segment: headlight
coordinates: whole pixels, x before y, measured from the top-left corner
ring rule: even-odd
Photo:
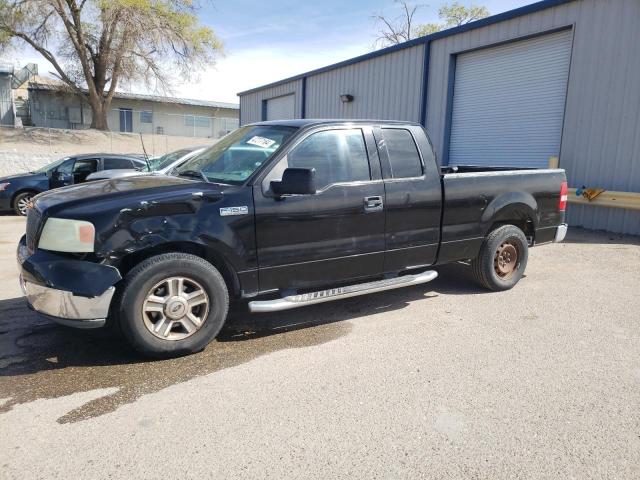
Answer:
[[[4,191],[10,184],[9,182],[3,182],[5,183],[0,183],[0,191]]]
[[[41,234],[38,244],[38,248],[51,251],[80,253],[81,252],[94,252],[95,226],[91,223],[86,221],[54,218],[48,218],[46,222]]]

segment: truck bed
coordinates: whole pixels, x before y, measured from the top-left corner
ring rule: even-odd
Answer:
[[[560,197],[561,186],[565,179],[565,172],[561,169],[544,169],[501,167],[456,166],[440,168],[443,191],[443,205],[441,241],[438,263],[442,263],[476,257],[486,235],[494,225],[502,222],[516,224],[524,231],[532,244],[552,242],[556,227],[563,221],[563,212],[559,212],[557,207]]]

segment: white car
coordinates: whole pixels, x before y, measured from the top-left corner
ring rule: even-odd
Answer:
[[[194,156],[204,151],[208,146],[197,146],[180,149],[169,153],[159,157],[152,158],[147,161],[147,167],[140,170],[134,170],[116,169],[99,171],[91,174],[85,179],[88,181],[121,178],[135,176],[156,175],[160,174],[163,175],[170,174],[175,169]]]

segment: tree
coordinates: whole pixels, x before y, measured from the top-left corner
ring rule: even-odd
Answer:
[[[399,4],[402,9],[402,14],[396,18],[390,19],[381,13],[373,16],[374,20],[380,25],[377,38],[376,43],[383,45],[389,45],[398,44],[409,40],[414,37],[413,17],[416,12],[422,5],[411,5],[407,2],[403,0],[394,0],[394,3]]]
[[[190,0],[0,0],[0,48],[29,45],[53,65],[57,77],[73,92],[88,101],[93,114],[91,128],[108,130],[107,115],[118,84],[142,81],[158,90],[170,91],[174,73],[189,79],[190,73],[213,61],[222,50],[222,45],[210,28],[200,25],[196,14],[199,7]]]
[[[380,26],[377,38],[377,44],[390,45],[401,43],[417,37],[428,35],[444,29],[462,25],[489,16],[489,10],[483,6],[471,5],[467,7],[455,1],[449,5],[445,4],[439,10],[438,14],[443,23],[416,24],[413,19],[415,12],[424,5],[412,5],[404,0],[394,0],[394,3],[398,3],[402,6],[403,14],[393,19],[388,18],[382,14],[373,16]]]

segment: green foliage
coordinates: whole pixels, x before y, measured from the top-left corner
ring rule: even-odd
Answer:
[[[439,10],[439,17],[444,23],[430,23],[417,25],[415,29],[415,37],[428,35],[449,28],[458,26],[487,17],[490,13],[487,7],[474,5],[466,6],[457,2],[443,5]]]
[[[416,27],[415,32],[416,37],[424,36],[432,34],[442,30],[445,28],[442,24],[434,23],[428,23],[426,24],[421,24]]]
[[[439,19],[444,20],[446,28],[458,26],[487,17],[490,15],[488,8],[483,6],[471,5],[467,7],[461,4],[456,1],[449,5],[443,5],[439,10]]]

